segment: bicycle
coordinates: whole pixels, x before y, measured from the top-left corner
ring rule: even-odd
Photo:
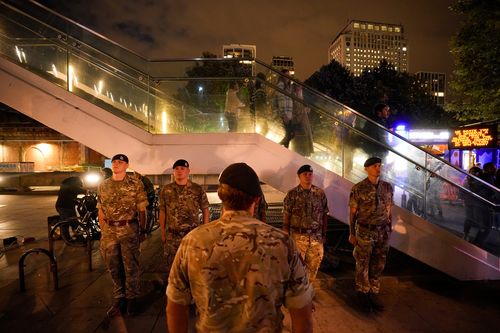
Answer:
[[[101,232],[98,220],[97,197],[96,193],[88,192],[82,198],[77,199],[76,210],[79,216],[78,217],[67,220],[69,225],[68,232],[62,233],[62,238],[67,245],[74,246],[86,246],[87,242],[87,237],[91,237],[92,240],[99,240],[101,236]]]
[[[159,228],[160,224],[159,223],[159,190],[156,190],[155,193],[154,197],[150,203],[150,204],[147,209],[146,225],[145,230],[146,234],[148,234],[148,235],[154,231]]]

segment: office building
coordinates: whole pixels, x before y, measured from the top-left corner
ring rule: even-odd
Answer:
[[[425,72],[421,71],[414,74],[419,80],[421,85],[425,88],[436,104],[443,106],[445,103],[446,80],[446,76],[444,73],[432,72]]]
[[[292,57],[286,56],[273,56],[272,60],[271,61],[271,67],[278,71],[285,69],[289,71],[291,76],[295,75],[294,65],[294,61]]]
[[[256,45],[233,44],[229,44],[227,45],[223,45],[222,50],[223,59],[224,58],[256,58]]]
[[[372,68],[378,66],[381,60],[385,59],[394,66],[396,70],[404,72],[409,71],[408,44],[404,34],[404,30],[402,25],[384,23],[353,20],[338,34],[330,46],[328,52],[328,62],[335,60],[344,66],[356,76],[359,76],[365,68]]]

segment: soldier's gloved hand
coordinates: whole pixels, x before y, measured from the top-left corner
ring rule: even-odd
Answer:
[[[357,240],[355,236],[354,235],[350,235],[349,237],[349,241],[354,247],[357,243]]]

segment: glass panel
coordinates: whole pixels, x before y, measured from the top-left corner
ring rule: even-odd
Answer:
[[[68,70],[69,75],[68,90],[108,111],[121,118],[131,122],[137,126],[149,131],[149,111],[148,104],[149,94],[147,89],[147,85],[125,80],[116,73],[88,61],[75,54],[70,54]]]
[[[243,61],[236,59],[205,59],[158,61],[148,61],[104,38],[54,13],[45,11],[39,4],[22,2],[20,6],[36,17],[37,21],[2,3],[0,13],[0,51],[3,56],[108,111],[152,133],[207,133],[220,132],[259,133],[271,140],[281,144],[355,183],[367,177],[362,164],[369,157],[374,155],[383,158],[383,178],[394,184],[396,204],[425,219],[496,254],[500,253],[500,245],[489,233],[498,226],[498,205],[492,203],[500,197],[498,190],[476,178],[466,178],[464,172],[429,154],[364,116],[330,98],[284,76],[259,61]]]

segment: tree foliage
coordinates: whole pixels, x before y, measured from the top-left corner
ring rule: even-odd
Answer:
[[[355,77],[339,63],[334,60],[329,64],[324,66],[305,81],[306,84],[324,93],[342,103],[370,117],[373,116],[373,107],[379,103],[385,103],[391,106],[393,120],[401,120],[415,127],[427,126],[432,127],[448,125],[450,120],[448,116],[440,106],[436,105],[416,77],[404,72],[398,72],[387,60],[382,60],[377,68],[365,69],[359,77]]]
[[[446,109],[457,119],[462,121],[483,120],[490,120],[500,117],[500,0],[458,0],[449,9],[463,16],[461,28],[451,41],[451,50],[454,57],[456,70],[454,72],[454,77],[450,85],[454,99]]]
[[[192,79],[187,81],[183,94],[183,100],[193,106],[205,112],[220,112],[224,105],[225,95],[230,81],[236,79],[243,78],[251,76],[251,67],[236,60],[218,61],[210,61],[218,56],[209,52],[203,52],[201,61],[197,61],[195,65],[186,71],[187,77]],[[219,80],[222,78],[228,78],[228,80]]]

